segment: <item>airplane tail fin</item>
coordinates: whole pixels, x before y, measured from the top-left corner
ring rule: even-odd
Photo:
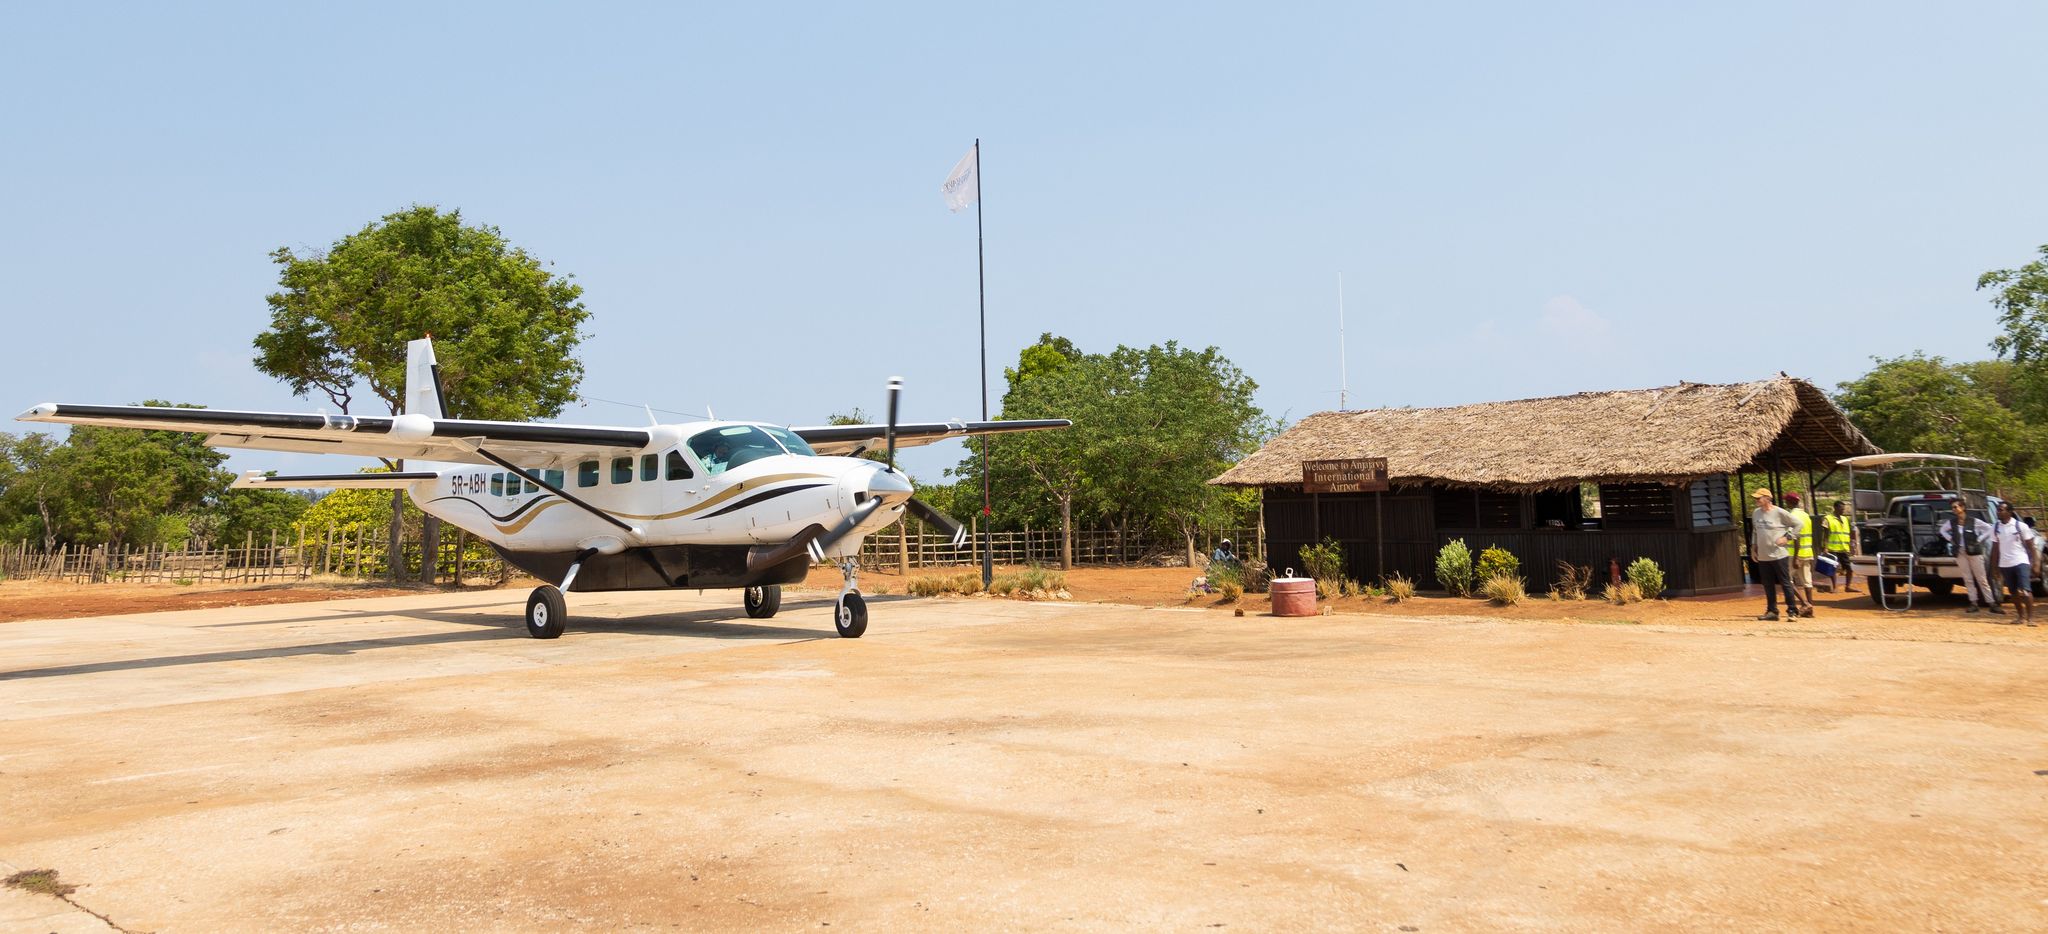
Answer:
[[[436,419],[448,417],[443,404],[437,363],[431,337],[408,342],[408,353],[403,414],[423,414]]]

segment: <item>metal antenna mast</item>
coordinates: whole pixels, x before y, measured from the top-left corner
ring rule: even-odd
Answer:
[[[1343,285],[1343,272],[1337,273],[1337,284],[1340,337],[1340,411],[1348,411],[1348,364],[1345,341],[1345,323]]]

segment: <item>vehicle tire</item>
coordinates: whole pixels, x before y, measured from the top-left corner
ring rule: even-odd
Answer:
[[[552,639],[560,637],[565,630],[567,618],[565,598],[558,588],[551,586],[542,586],[533,590],[527,602],[525,621],[530,636],[539,639]]]
[[[755,619],[765,619],[773,617],[778,611],[781,603],[781,585],[768,585],[760,587],[749,587],[744,589],[744,604],[747,615]]]
[[[1940,597],[1949,597],[1955,592],[1956,586],[1955,582],[1945,581],[1940,582],[1928,585],[1928,588],[1933,595]]]
[[[846,638],[859,638],[867,627],[867,611],[864,600],[858,592],[849,592],[837,601],[835,608],[835,626],[840,636]]]

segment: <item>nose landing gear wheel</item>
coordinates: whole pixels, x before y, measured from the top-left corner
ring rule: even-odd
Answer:
[[[840,636],[846,638],[857,638],[864,634],[867,624],[867,612],[864,600],[858,592],[848,592],[840,597],[835,606],[835,626]]]
[[[749,587],[744,589],[744,604],[747,615],[751,618],[760,619],[771,618],[778,612],[782,597],[780,584],[758,587]]]
[[[565,630],[567,618],[565,600],[561,590],[552,586],[543,586],[533,590],[527,602],[525,622],[530,636],[539,639],[552,639],[560,637]]]

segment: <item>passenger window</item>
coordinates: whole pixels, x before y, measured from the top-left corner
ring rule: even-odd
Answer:
[[[629,457],[618,457],[611,460],[611,484],[624,484],[632,482],[633,476],[633,459]]]
[[[579,462],[578,469],[578,487],[589,487],[596,486],[599,481],[599,462],[594,460]]]
[[[501,496],[505,495],[505,475],[502,473],[493,473],[490,479],[490,494],[493,496]]]
[[[640,459],[640,473],[639,480],[644,481],[652,481],[659,478],[659,457],[654,454],[645,454]]]
[[[673,480],[688,479],[692,477],[692,471],[686,460],[681,454],[679,450],[672,450],[666,453],[666,480]]]
[[[562,487],[564,480],[564,471],[557,469],[553,470],[547,470],[543,472],[542,476],[546,483],[551,486],[558,489]]]
[[[532,481],[527,479],[522,475],[519,479],[520,482],[519,495],[525,495],[530,494],[536,491],[537,487]]]

